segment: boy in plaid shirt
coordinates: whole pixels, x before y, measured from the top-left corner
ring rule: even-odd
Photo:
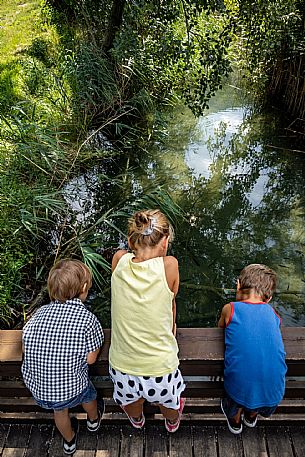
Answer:
[[[48,287],[51,303],[41,307],[27,323],[23,330],[23,337],[24,359],[22,367],[24,382],[31,392],[37,404],[43,408],[54,410],[54,417],[56,426],[63,437],[63,451],[69,455],[75,453],[78,428],[77,420],[69,417],[69,408],[82,404],[83,408],[87,413],[87,429],[92,433],[99,429],[103,412],[103,401],[98,408],[96,391],[88,376],[88,365],[95,362],[104,339],[102,328],[97,318],[85,308],[84,303],[92,283],[92,274],[86,265],[79,261],[66,259],[58,262],[50,271],[48,279]]]

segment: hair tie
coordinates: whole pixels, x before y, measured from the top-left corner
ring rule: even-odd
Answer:
[[[153,229],[149,227],[147,228],[143,231],[140,233],[145,236],[150,235],[153,233]]]
[[[149,219],[149,226],[146,227],[141,233],[142,235],[147,236],[151,235],[153,232],[157,224],[157,218],[153,217]]]

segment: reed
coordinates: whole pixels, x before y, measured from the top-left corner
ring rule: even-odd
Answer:
[[[303,119],[305,124],[305,57],[302,53],[283,60],[278,60],[274,67],[269,86],[269,91],[274,98],[280,98],[280,99],[290,116]],[[304,131],[299,133],[305,133],[305,126],[304,124]]]

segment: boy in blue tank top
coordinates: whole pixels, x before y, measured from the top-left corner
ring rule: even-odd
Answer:
[[[258,413],[267,418],[273,413],[283,397],[285,388],[285,375],[287,370],[284,347],[280,329],[281,319],[269,304],[276,286],[276,275],[274,271],[262,264],[251,264],[243,269],[237,282],[236,302],[228,303],[223,307],[219,321],[218,326],[225,329],[225,343],[224,384],[226,396],[221,402],[221,408],[227,420],[229,430],[235,434],[241,433],[243,424],[249,427],[254,427],[257,421]]]

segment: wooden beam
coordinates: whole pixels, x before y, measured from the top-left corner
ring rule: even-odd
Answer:
[[[222,362],[224,353],[224,333],[223,329],[215,328],[179,328],[177,331],[177,339],[179,347],[179,357],[181,361],[187,360],[190,361],[201,361],[205,360],[209,361]],[[305,361],[305,327],[283,327],[282,331],[287,360],[292,362]],[[0,361],[11,362],[22,360],[22,350],[21,346],[22,330],[0,330]],[[108,361],[108,355],[110,343],[110,329],[104,329],[105,339],[99,359],[99,362]]]
[[[223,372],[224,345],[223,330],[216,328],[182,328],[177,330],[177,337],[179,348],[180,367],[184,376],[189,376],[193,375],[202,376],[220,376]],[[5,376],[20,376],[20,369],[22,358],[21,338],[22,334],[22,330],[0,330],[0,375]],[[288,376],[301,376],[305,374],[305,327],[284,327],[282,331],[286,355],[286,360],[288,367]],[[98,361],[90,368],[90,374],[94,376],[106,376],[108,373],[108,356],[111,334],[109,329],[104,329],[105,339]]]

